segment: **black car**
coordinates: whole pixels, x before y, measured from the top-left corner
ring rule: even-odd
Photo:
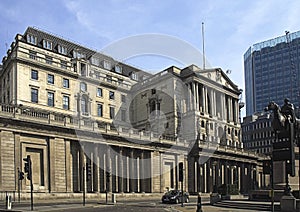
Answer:
[[[171,190],[167,192],[162,196],[162,203],[174,203],[178,204],[178,203],[182,202],[182,194],[181,190]],[[183,202],[188,203],[189,201],[189,194],[187,192],[183,192]]]

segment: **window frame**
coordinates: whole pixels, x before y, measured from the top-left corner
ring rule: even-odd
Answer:
[[[109,99],[111,100],[115,100],[115,92],[113,91],[109,91]]]
[[[38,80],[39,76],[38,78],[38,70],[32,69],[31,70],[31,79],[34,80]],[[35,73],[35,74],[34,75],[34,73]],[[34,77],[35,76],[37,77]]]
[[[70,108],[70,97],[67,95],[63,95],[62,104],[63,102],[63,109],[69,110]],[[64,100],[68,99],[67,100],[67,101]],[[68,102],[67,103],[67,104],[64,103]],[[65,107],[66,106],[68,107]]]
[[[54,49],[53,48],[53,43],[51,41],[44,39],[43,40],[43,48],[50,50]]]
[[[99,117],[103,117],[103,104],[99,103],[97,105],[97,116]],[[100,109],[101,107],[101,111]]]
[[[54,107],[55,105],[55,93],[51,91],[48,91],[47,94],[47,106]],[[51,97],[52,94],[52,99]]]
[[[55,78],[53,74],[47,74],[47,83],[53,85],[54,85],[55,82]],[[52,78],[52,82],[51,80],[49,82],[49,79],[51,79],[51,76]],[[50,77],[50,78],[49,78],[49,77]]]
[[[38,96],[39,90],[36,88],[31,87],[31,102],[34,103],[38,103]],[[36,92],[33,92],[34,91]]]
[[[70,84],[69,79],[65,78],[63,78],[63,88],[70,88]],[[64,85],[66,85],[65,82],[67,82],[67,86]]]
[[[103,97],[103,89],[98,87],[96,92],[96,96],[99,97]],[[102,92],[99,92],[100,91]]]

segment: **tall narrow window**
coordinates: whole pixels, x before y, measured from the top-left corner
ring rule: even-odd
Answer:
[[[31,102],[36,103],[38,103],[38,89],[32,88],[31,88]]]
[[[63,87],[65,88],[69,88],[69,79],[63,78]]]
[[[102,97],[102,88],[97,88],[97,97]]]
[[[100,117],[104,116],[103,115],[103,105],[102,104],[98,104],[97,107],[97,115]]]
[[[54,107],[54,93],[52,92],[48,92],[48,106]]]
[[[82,95],[81,102],[81,111],[83,115],[88,115],[89,111],[88,113],[88,97],[84,95],[83,97]]]
[[[65,96],[64,94],[63,99],[63,109],[69,110],[69,96]]]

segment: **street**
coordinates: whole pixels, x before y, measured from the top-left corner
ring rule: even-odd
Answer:
[[[109,203],[107,205],[104,200],[99,201],[95,200],[87,200],[85,206],[83,206],[82,201],[78,199],[73,200],[69,199],[61,200],[42,201],[40,200],[35,202],[34,207],[34,211],[88,211],[86,212],[93,211],[118,212],[130,212],[134,211],[153,212],[192,212],[196,211],[197,207],[197,200],[196,196],[190,196],[190,202],[184,204],[184,207],[181,207],[181,204],[162,204],[159,198],[141,198],[119,199],[116,204]],[[246,200],[236,200],[224,201],[217,203],[213,206],[209,204],[209,198],[205,196],[202,200],[202,210],[211,212],[224,211],[239,211],[243,210],[244,212],[249,211],[270,211],[270,202],[259,202]],[[30,204],[28,200],[26,202],[16,203],[18,202],[13,203],[12,210],[10,211],[30,211]],[[0,211],[5,211],[5,204],[2,203],[0,206]],[[279,211],[279,203],[276,203],[275,211]]]

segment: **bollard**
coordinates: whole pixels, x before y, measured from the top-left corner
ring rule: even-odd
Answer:
[[[7,210],[11,210],[12,206],[12,202],[11,197],[12,196],[8,195],[6,197],[6,208]]]
[[[195,212],[202,212],[202,208],[201,197],[200,193],[198,194],[197,205],[197,211]]]

